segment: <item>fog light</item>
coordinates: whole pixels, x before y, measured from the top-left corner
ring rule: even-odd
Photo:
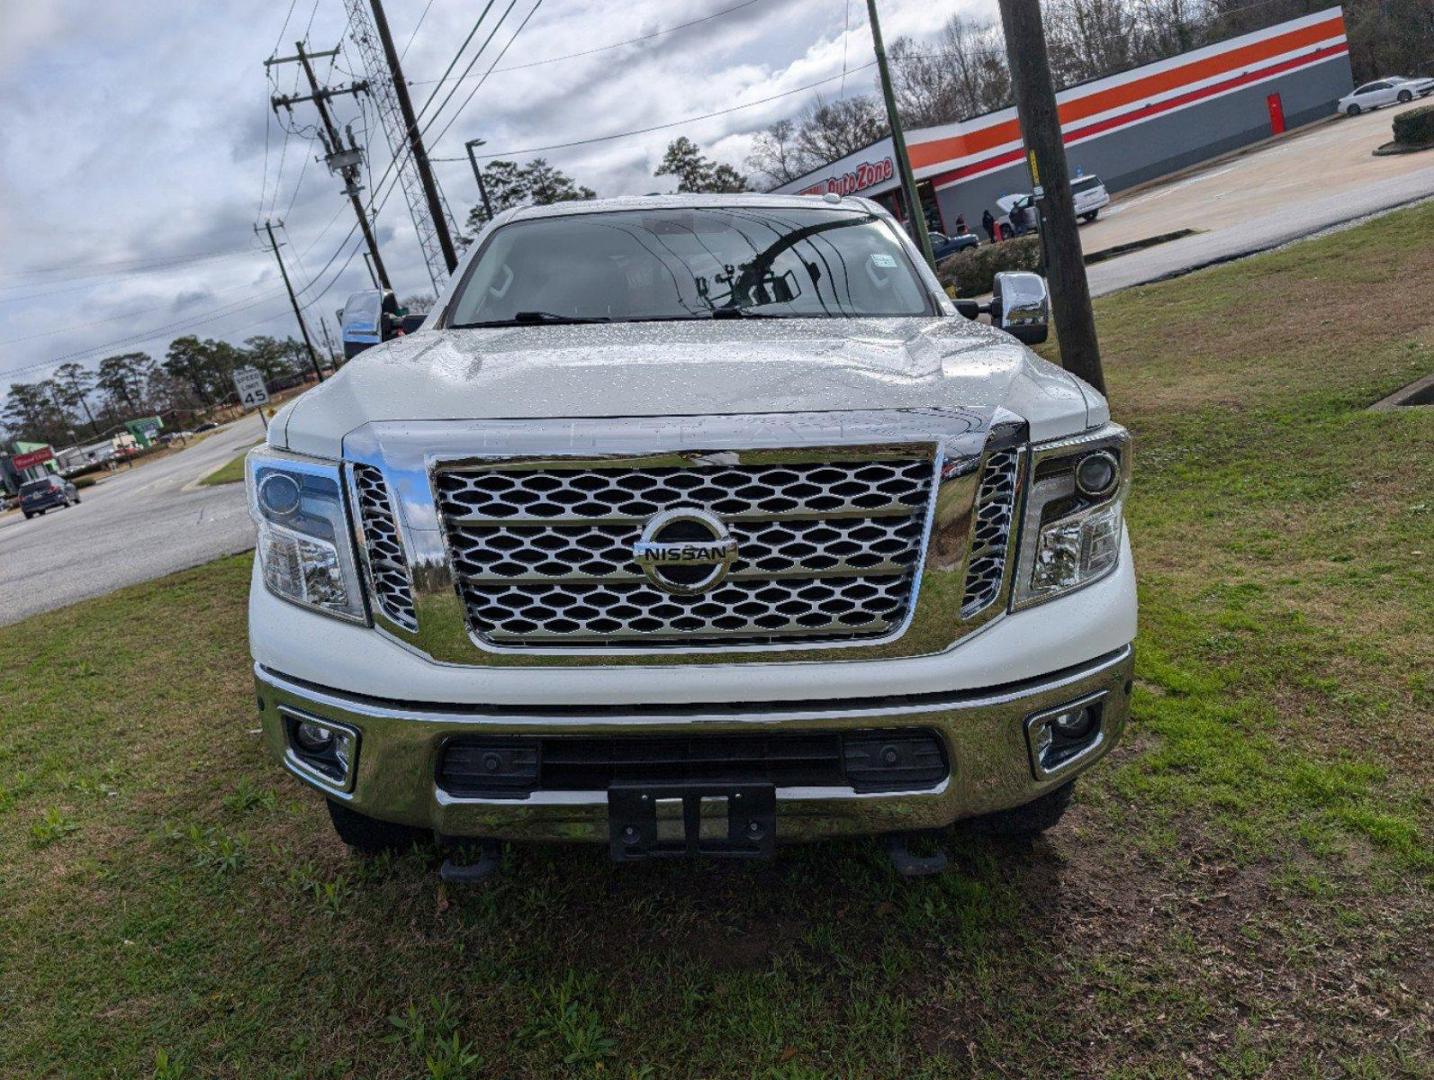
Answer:
[[[298,724],[295,733],[295,741],[299,748],[306,752],[316,754],[322,753],[330,749],[337,735],[333,730],[311,722],[306,721]]]
[[[1102,692],[1028,717],[1024,723],[1033,773],[1037,779],[1044,779],[1066,772],[1094,754],[1105,742],[1101,726],[1103,703],[1106,693]]]
[[[1051,724],[1056,734],[1067,739],[1079,739],[1089,734],[1094,724],[1094,712],[1089,706],[1077,709],[1071,709],[1058,713],[1051,718]]]
[[[332,786],[338,786],[346,790],[351,788],[359,735],[357,730],[343,724],[300,717],[285,713],[289,745],[286,757],[292,767]]]

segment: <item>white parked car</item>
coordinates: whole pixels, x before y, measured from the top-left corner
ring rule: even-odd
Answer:
[[[359,852],[406,845],[423,836],[477,847],[480,859],[445,863],[446,880],[475,881],[493,870],[499,840],[604,843],[619,862],[683,855],[767,857],[778,841],[883,833],[896,870],[910,874],[939,866],[907,851],[905,836],[969,820],[982,830],[1031,834],[1056,823],[1076,778],[1114,747],[1129,716],[1137,592],[1122,516],[1132,449],[1101,393],[1027,348],[1047,336],[1046,284],[1035,274],[998,274],[989,327],[949,298],[889,212],[868,199],[740,194],[615,199],[506,210],[483,229],[420,333],[376,344],[280,411],[247,461],[247,493],[259,534],[248,617],[259,713],[273,759],[325,797],[338,835]]]
[[[1425,97],[1434,92],[1434,78],[1393,76],[1370,82],[1359,87],[1337,101],[1337,111],[1352,116],[1386,105],[1406,103],[1417,97]]]
[[[1001,196],[995,201],[1001,213],[996,219],[998,235],[1019,236],[1039,228],[1038,215],[1034,206],[1034,196],[1028,192]],[[1071,184],[1075,212],[1080,219],[1087,222],[1096,220],[1100,210],[1109,204],[1111,200],[1103,181],[1096,175],[1073,177]]]

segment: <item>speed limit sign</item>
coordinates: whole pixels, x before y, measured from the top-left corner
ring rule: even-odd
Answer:
[[[260,372],[252,366],[242,366],[234,370],[233,378],[239,397],[241,406],[247,409],[261,406],[268,403],[269,396],[264,379]]]

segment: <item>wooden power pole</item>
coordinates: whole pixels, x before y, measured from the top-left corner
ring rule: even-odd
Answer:
[[[317,53],[307,52],[302,41],[296,43],[296,56],[265,60],[266,67],[298,61],[302,66],[311,90],[309,95],[274,96],[271,100],[275,112],[282,108],[292,111],[293,105],[310,100],[315,104],[323,126],[320,136],[325,148],[325,158],[331,170],[339,174],[345,182],[345,193],[350,199],[371,258],[371,267],[381,288],[387,289],[391,287],[374,232],[360,196],[362,189],[360,181],[363,153],[349,131],[349,146],[345,146],[328,106],[329,99],[351,93],[356,96],[367,89],[367,83],[360,81],[348,86],[333,88],[321,86],[311,63],[313,59],[338,55],[338,49]]]
[[[270,222],[266,220],[264,229],[279,266],[283,280],[301,332],[302,337],[318,381],[323,382],[323,376],[316,352],[311,341],[303,315],[292,287]],[[259,231],[256,224],[255,233]]]
[[[867,0],[869,19],[878,69],[893,142],[894,155],[902,186],[904,198],[916,241],[927,263],[934,268],[935,263],[923,207],[920,201],[909,159],[904,134],[895,100],[876,7],[876,0]]]
[[[381,0],[371,0],[373,19],[393,81],[393,85],[405,127],[412,154],[445,263],[450,275],[457,265],[457,254],[448,228],[445,211],[422,138],[422,133],[417,120]]]
[[[1042,217],[1041,224],[1051,286],[1053,313],[1063,367],[1105,393],[1105,385],[1090,295],[1053,82],[1051,76],[1039,0],[998,0],[1000,9],[1019,122]]]

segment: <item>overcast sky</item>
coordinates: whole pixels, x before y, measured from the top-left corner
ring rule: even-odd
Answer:
[[[362,62],[346,31],[342,0],[207,0],[203,3],[91,0],[0,0],[0,396],[11,382],[44,378],[65,358],[89,364],[116,351],[145,350],[156,356],[180,333],[231,339],[297,332],[273,259],[251,231],[265,217],[286,222],[280,238],[314,326],[369,280],[359,255],[336,277],[359,238],[339,247],[355,220],[337,180],[313,159],[318,144],[284,133],[268,105],[270,93],[292,91],[299,66],[276,67],[269,84],[262,63],[270,54],[290,55],[301,36],[316,50],[346,45],[330,81],[346,83]],[[497,0],[456,75],[511,1],[513,8],[458,95],[447,104],[429,137],[458,117],[429,151],[436,158],[462,158],[464,140],[480,135],[497,154],[671,123],[833,79],[817,89],[667,130],[543,153],[552,163],[605,196],[672,189],[673,181],[651,176],[668,140],[686,134],[714,156],[743,168],[753,132],[801,108],[818,91],[828,98],[872,89],[873,68],[840,76],[873,60],[863,0],[544,0],[463,112],[458,109],[535,1]],[[416,103],[423,103],[487,0],[388,0],[389,20],[400,46]],[[378,216],[378,240],[399,295],[432,292],[400,190]],[[930,34],[956,10],[987,13],[991,0],[880,0],[885,37]],[[460,225],[477,196],[470,170],[462,160],[438,164],[440,182]],[[695,20],[703,22],[637,43],[544,64],[536,62],[650,35]],[[370,106],[375,181],[389,161],[384,138]],[[337,104],[338,118],[362,133],[365,117],[351,97]],[[300,105],[294,120],[309,128],[316,119],[311,106]]]

